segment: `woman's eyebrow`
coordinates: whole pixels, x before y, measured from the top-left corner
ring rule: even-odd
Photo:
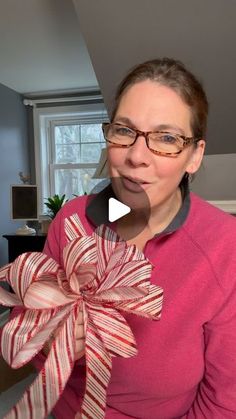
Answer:
[[[151,131],[174,131],[181,134],[181,135],[185,135],[185,133],[183,129],[178,126],[174,124],[160,124],[156,126],[155,126],[153,130]],[[133,122],[127,117],[119,116],[119,115],[116,117],[114,122],[119,123],[125,124],[132,128],[137,128]]]
[[[171,131],[169,130],[174,131],[180,133],[181,135],[185,135],[185,134],[184,130],[180,127],[174,124],[160,124],[154,128],[156,129],[154,130],[161,131]]]
[[[136,128],[135,127],[135,126],[133,122],[127,117],[123,117],[118,115],[113,122],[120,123],[127,125],[130,127]]]

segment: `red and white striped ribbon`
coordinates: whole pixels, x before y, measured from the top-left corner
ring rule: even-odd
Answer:
[[[85,393],[80,413],[82,418],[101,419],[105,417],[106,393],[111,373],[113,356],[131,357],[137,353],[136,343],[132,332],[121,312],[130,312],[153,319],[160,319],[163,295],[162,288],[150,284],[152,265],[134,245],[129,246],[117,236],[115,232],[103,225],[97,228],[91,236],[87,236],[78,215],[74,215],[65,221],[65,230],[69,241],[63,252],[63,267],[59,266],[55,261],[42,253],[32,252],[22,254],[12,263],[0,269],[0,281],[8,281],[15,293],[10,293],[0,287],[0,303],[7,306],[22,305],[22,313],[7,323],[3,328],[1,340],[1,351],[6,362],[14,368],[18,368],[30,361],[41,349],[60,323],[60,327],[44,365],[37,377],[18,402],[4,418],[9,419],[37,419],[46,418],[60,397],[73,369],[75,353],[75,326],[80,305],[83,305],[85,329],[86,384]]]

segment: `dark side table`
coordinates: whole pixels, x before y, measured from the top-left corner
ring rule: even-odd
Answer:
[[[33,251],[40,252],[42,251],[46,240],[47,235],[45,234],[39,234],[41,233],[34,235],[19,235],[11,234],[3,235],[4,238],[8,240],[8,261],[9,263],[13,262],[16,258],[16,257],[25,252]]]

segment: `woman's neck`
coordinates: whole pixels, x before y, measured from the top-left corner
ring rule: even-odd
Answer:
[[[151,208],[151,213],[149,219],[148,226],[150,230],[155,234],[159,233],[167,228],[178,212],[182,205],[182,196],[180,188],[178,188],[175,193],[169,197],[169,199],[155,207]]]
[[[117,232],[125,241],[131,237],[135,237],[132,243],[137,239],[143,237],[150,239],[156,234],[166,229],[178,212],[182,205],[182,201],[181,190],[178,188],[175,193],[166,200],[151,208],[151,210],[145,211],[136,211],[138,212],[131,211],[127,216],[123,217],[117,221]]]

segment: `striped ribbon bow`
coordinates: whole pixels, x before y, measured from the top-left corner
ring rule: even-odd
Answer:
[[[149,284],[152,266],[135,245],[129,245],[110,229],[103,225],[97,228],[91,236],[87,236],[78,215],[74,215],[65,220],[65,229],[68,241],[63,253],[63,269],[53,259],[42,253],[32,252],[22,254],[12,263],[0,269],[0,281],[7,281],[15,292],[11,294],[0,286],[0,303],[7,306],[20,306],[24,308],[18,316],[10,320],[3,328],[1,340],[1,348],[3,357],[12,368],[19,368],[31,360],[40,350],[58,327],[58,331],[44,365],[37,377],[18,402],[4,418],[10,419],[39,419],[47,417],[59,398],[72,372],[75,354],[75,324],[81,303],[83,308],[85,328],[86,386],[80,414],[82,418],[102,419],[105,415],[106,399],[106,392],[110,377],[113,356],[131,357],[137,353],[135,339],[127,322],[120,312],[128,312],[154,319],[159,319],[162,305],[162,288]]]

